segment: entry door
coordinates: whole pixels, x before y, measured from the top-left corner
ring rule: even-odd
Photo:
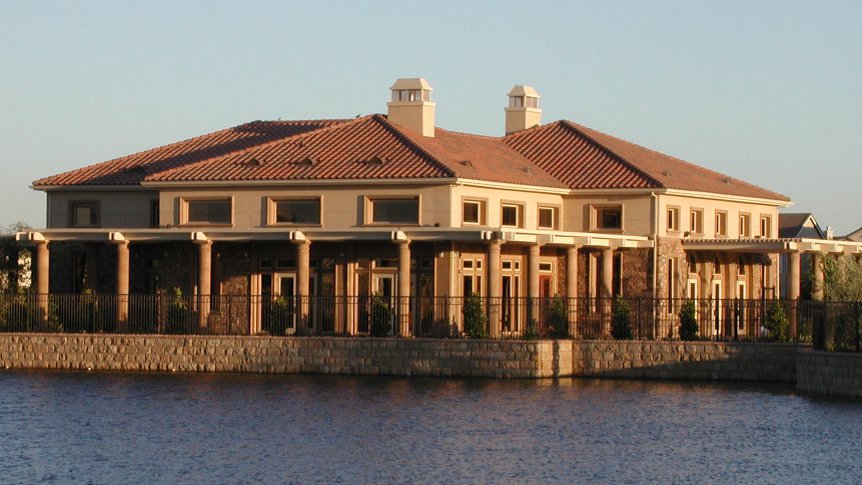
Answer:
[[[278,273],[274,275],[274,293],[276,297],[274,304],[278,309],[279,314],[274,316],[283,320],[278,323],[284,326],[285,334],[293,334],[296,330],[296,277],[294,273]]]
[[[747,292],[747,286],[745,281],[737,281],[736,296],[737,299],[735,307],[737,312],[737,330],[738,334],[745,334],[746,322],[747,313],[746,308],[748,299]]]
[[[722,301],[722,285],[720,280],[713,280],[713,287],[712,295],[713,305],[713,335],[717,336],[721,335],[721,323],[723,314]]]
[[[502,299],[501,303],[502,309],[502,327],[503,331],[515,332],[519,330],[519,277],[515,275],[502,275]]]
[[[395,298],[395,274],[378,274],[373,276],[372,281],[373,300],[370,308],[372,325],[376,322],[384,323],[388,322],[388,326],[384,332],[389,335],[394,334],[394,328],[396,311]]]

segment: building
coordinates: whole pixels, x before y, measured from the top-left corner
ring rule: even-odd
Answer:
[[[34,181],[33,187],[47,194],[47,228],[18,235],[36,246],[37,294],[77,294],[85,290],[121,296],[115,308],[118,328],[127,328],[136,318],[135,297],[166,295],[175,287],[188,296],[199,326],[243,333],[272,332],[273,300],[291,301],[289,330],[344,334],[372,333],[375,308],[385,308],[394,334],[405,336],[463,331],[462,298],[475,293],[484,298],[491,336],[519,335],[539,319],[553,297],[565,297],[569,334],[608,334],[608,303],[613,295],[649,301],[638,313],[652,316],[651,337],[674,337],[674,319],[683,298],[711,301],[709,335],[727,336],[756,331],[756,324],[732,323],[719,302],[731,299],[754,300],[777,297],[779,253],[807,250],[779,237],[778,210],[791,204],[785,196],[565,120],[542,125],[538,93],[528,86],[515,86],[508,94],[504,136],[492,137],[449,131],[436,126],[431,87],[423,78],[398,79],[391,88],[388,112],[345,120],[257,121]],[[797,270],[788,294],[798,298],[798,259],[789,258]]]

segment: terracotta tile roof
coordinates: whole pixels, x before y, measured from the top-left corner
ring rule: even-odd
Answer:
[[[453,132],[437,128],[433,139],[401,129],[381,114],[346,120],[258,121],[34,181],[36,187],[83,185],[135,185],[145,182],[178,182],[409,178],[462,178],[550,187],[582,189],[636,188],[670,188],[783,200],[789,200],[784,196],[567,121],[559,121],[502,137],[491,137]]]
[[[676,189],[789,201],[785,196],[687,162],[588,128],[568,121],[559,121],[512,134],[504,138],[507,143],[572,188],[579,189],[624,188],[659,188]]]
[[[147,177],[145,181],[223,181],[357,179],[453,177],[453,172],[415,144],[381,115],[371,115],[252,147],[245,150],[207,159],[199,162],[170,169]]]
[[[32,185],[37,186],[97,185],[137,185],[148,176],[163,171],[191,164],[267,142],[347,122],[349,120],[313,120],[309,121],[256,121],[157,148],[37,180]]]

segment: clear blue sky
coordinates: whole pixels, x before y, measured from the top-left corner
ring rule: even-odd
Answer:
[[[424,76],[433,85],[439,127],[493,135],[502,133],[505,95],[514,84],[531,84],[540,92],[545,122],[565,118],[788,195],[796,202],[790,211],[813,211],[821,222],[844,234],[862,225],[858,202],[862,171],[862,2],[502,2],[280,2],[84,1],[58,2],[0,0],[0,159],[4,175],[0,181],[0,226],[23,220],[37,227],[45,224],[45,195],[28,187],[37,178],[258,119],[346,117],[385,111],[389,85],[398,77]]]

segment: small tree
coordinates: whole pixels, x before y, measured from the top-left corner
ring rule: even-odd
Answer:
[[[632,331],[630,325],[630,310],[628,304],[618,296],[614,298],[612,306],[612,326],[611,333],[613,338],[617,340],[629,340],[633,338]]]
[[[380,337],[391,335],[393,314],[388,301],[383,295],[378,294],[373,297],[371,308],[371,332],[372,336]]]
[[[698,340],[699,328],[697,318],[695,305],[693,300],[687,300],[681,308],[678,315],[680,322],[679,331],[680,339],[685,341]]]
[[[166,332],[173,334],[181,334],[190,333],[191,327],[188,306],[182,292],[179,287],[174,287],[171,291],[170,299],[167,310],[167,325]]]
[[[291,326],[292,316],[291,306],[289,301],[280,295],[269,303],[269,316],[267,328],[271,335],[285,335],[287,331]]]
[[[782,305],[775,299],[770,307],[765,318],[763,325],[768,334],[768,339],[775,342],[790,342],[790,324]]]
[[[568,309],[566,300],[562,297],[556,296],[551,300],[547,310],[547,315],[548,335],[552,338],[566,338],[569,336],[568,325]]]
[[[472,294],[465,299],[463,312],[464,314],[464,332],[469,338],[476,339],[482,339],[487,338],[487,321],[481,299],[477,294]]]

